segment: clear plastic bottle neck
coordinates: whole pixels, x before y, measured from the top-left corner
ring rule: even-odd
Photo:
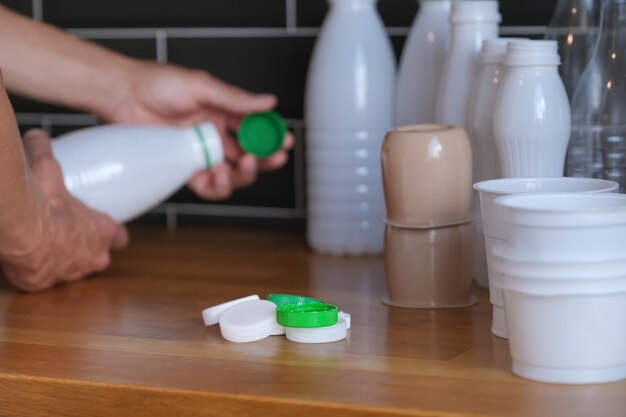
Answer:
[[[607,50],[614,50],[619,49],[623,55],[626,47],[626,0],[605,0],[602,4],[602,9],[600,23],[600,30],[595,49],[596,50],[603,47]]]

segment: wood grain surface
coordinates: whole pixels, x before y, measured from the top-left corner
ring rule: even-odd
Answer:
[[[488,295],[479,291],[481,302],[472,308],[453,310],[413,310],[388,308],[379,302],[386,290],[382,258],[328,258],[310,253],[300,233],[198,229],[184,229],[174,232],[146,227],[133,229],[131,247],[115,256],[111,270],[82,282],[37,294],[19,294],[2,281],[0,285],[0,416],[113,416],[117,417],[164,416],[305,416],[321,413],[325,416],[432,416],[626,417],[626,381],[609,384],[578,386],[552,385],[527,381],[511,375],[507,341],[491,335]],[[352,314],[352,328],[346,341],[319,345],[296,344],[277,336],[253,343],[235,344],[222,339],[217,326],[205,328],[200,313],[203,308],[235,298],[255,293],[263,297],[272,292],[307,295],[332,303]]]

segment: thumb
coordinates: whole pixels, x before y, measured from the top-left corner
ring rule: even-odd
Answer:
[[[42,159],[49,158],[54,159],[52,153],[50,139],[47,133],[40,129],[30,129],[23,135],[23,143],[27,158],[32,162]]]

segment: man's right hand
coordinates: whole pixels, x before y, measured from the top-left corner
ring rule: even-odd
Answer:
[[[42,130],[29,130],[24,136],[23,141],[36,195],[37,215],[24,221],[30,223],[26,229],[30,232],[24,238],[28,244],[18,251],[3,254],[3,267],[6,278],[16,287],[25,291],[37,291],[50,288],[59,283],[77,280],[91,273],[104,270],[110,264],[110,250],[124,248],[128,242],[127,230],[107,216],[90,209],[70,195],[64,185],[61,168],[52,155],[49,137]]]

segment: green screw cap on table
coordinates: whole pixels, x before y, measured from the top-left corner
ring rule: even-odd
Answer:
[[[276,311],[276,319],[279,324],[286,327],[307,328],[313,328],[330,326],[335,325],[338,321],[338,310],[336,306],[325,304],[291,304],[278,307]]]
[[[277,113],[273,111],[268,111],[249,114],[243,118],[238,129],[237,134],[240,146],[247,152],[261,158],[269,157],[281,148],[287,128],[284,119]]]
[[[267,296],[267,300],[272,302],[278,306],[288,305],[293,304],[323,304],[323,302],[319,300],[307,297],[297,295],[285,294],[270,294]]]

